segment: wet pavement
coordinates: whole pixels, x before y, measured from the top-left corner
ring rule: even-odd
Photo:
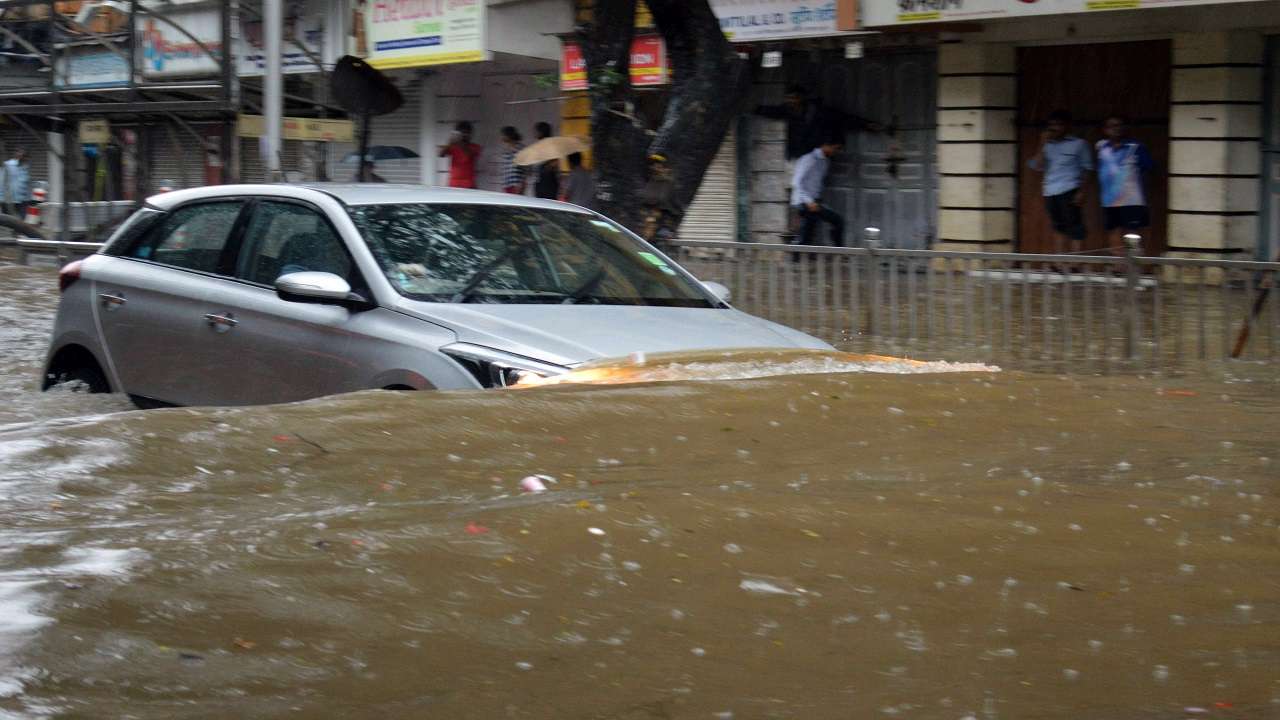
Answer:
[[[132,411],[120,397],[33,393],[56,296],[52,272],[0,266],[6,306],[0,336],[8,360],[0,378],[0,717],[119,717],[780,718],[1280,718],[1280,441],[1280,381],[1255,369],[1216,377],[1060,376],[950,366],[879,368],[763,356],[701,357],[625,371],[641,385],[561,385],[500,392],[402,394],[370,392],[277,407]],[[522,493],[521,480],[537,473],[547,492]]]

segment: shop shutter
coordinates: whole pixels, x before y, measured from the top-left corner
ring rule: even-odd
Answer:
[[[421,83],[412,74],[394,78],[405,99],[404,104],[396,112],[373,118],[371,125],[371,136],[370,145],[402,146],[416,153],[419,149],[421,106]],[[417,158],[403,160],[381,161],[376,164],[376,173],[390,183],[421,183],[422,171],[422,160]],[[359,168],[356,163],[342,163],[343,157],[356,150],[356,145],[347,143],[329,143],[328,165],[330,178],[336,181],[351,181]],[[356,123],[356,140],[359,139],[360,119],[352,118]]]
[[[204,154],[200,149],[192,136],[184,130],[174,129],[172,135],[162,126],[156,125],[151,138],[149,178],[151,186],[147,192],[155,192],[162,184],[169,183],[173,189],[200,187],[205,184]]]
[[[678,234],[679,239],[709,241],[735,241],[737,237],[737,164],[736,139],[732,129],[726,136],[717,154],[708,168],[694,199],[687,209]]]
[[[241,181],[247,183],[256,183],[267,182],[265,161],[261,154],[261,143],[259,138],[241,138]],[[284,140],[282,144],[281,161],[281,169],[285,174],[302,170],[304,151],[302,141],[292,140]]]

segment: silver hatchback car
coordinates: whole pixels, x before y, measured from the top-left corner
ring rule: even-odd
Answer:
[[[609,219],[574,205],[494,193],[385,184],[221,185],[154,196],[113,235],[101,252],[67,266],[60,275],[62,295],[43,382],[45,388],[75,380],[93,392],[125,392],[139,405],[235,405],[286,402],[363,389],[453,389],[509,386],[528,374],[550,377],[592,360],[646,352],[758,347],[831,349],[815,338],[730,308],[724,288],[699,282],[667,257]]]

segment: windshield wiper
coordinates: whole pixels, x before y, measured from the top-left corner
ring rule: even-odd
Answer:
[[[576,289],[565,297],[562,304],[575,304],[584,299],[594,291],[600,283],[606,276],[606,266],[601,266],[583,283]]]
[[[516,254],[525,250],[525,246],[521,244],[515,244],[510,246],[499,256],[485,265],[473,274],[458,292],[451,297],[450,302],[455,303],[464,303],[471,299],[475,291],[499,266],[513,258]]]

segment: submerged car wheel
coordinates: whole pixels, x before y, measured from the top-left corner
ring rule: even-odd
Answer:
[[[94,366],[79,366],[50,373],[45,382],[45,390],[57,389],[62,391],[92,393],[110,393],[110,386],[101,370]]]

